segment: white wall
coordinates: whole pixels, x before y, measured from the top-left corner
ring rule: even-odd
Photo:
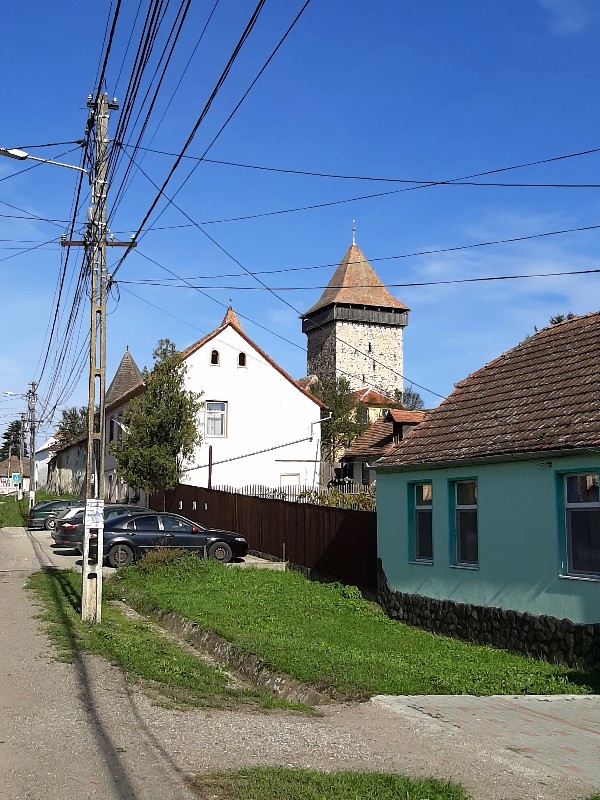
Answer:
[[[320,406],[283,375],[230,325],[187,358],[187,389],[201,393],[203,401],[226,402],[226,436],[206,436],[204,408],[199,416],[203,442],[187,466],[195,468],[185,472],[182,481],[195,486],[208,486],[209,444],[213,449],[212,486],[231,486],[237,488],[257,484],[272,488],[286,485],[319,486],[320,424],[312,425],[314,439],[282,448],[276,446],[311,437],[311,424],[320,420]],[[110,501],[122,500],[127,487],[116,480],[116,461],[108,450],[111,417],[118,419],[125,409],[125,404],[112,410],[106,417],[105,494]],[[211,365],[211,354],[214,349],[219,352],[219,365]],[[237,366],[240,352],[246,353],[246,367]],[[124,433],[115,422],[113,428],[115,437]],[[278,449],[251,456],[247,455],[272,447]]]
[[[227,423],[226,436],[207,436],[204,410],[201,415],[201,427],[204,439],[190,463],[199,467],[186,473],[185,482],[200,486],[208,486],[208,453],[210,444],[213,450],[212,485],[241,487],[254,484],[276,487],[295,483],[318,487],[320,451],[320,425],[313,425],[314,439],[282,448],[276,446],[311,437],[311,425],[320,419],[320,406],[302,392],[257,351],[233,328],[233,327],[228,326],[187,359],[188,371],[187,388],[203,393],[202,401],[222,401],[227,403]],[[219,366],[211,366],[211,354],[214,349],[219,352]],[[240,352],[246,353],[246,367],[237,366]],[[248,455],[273,447],[278,449],[254,455]]]

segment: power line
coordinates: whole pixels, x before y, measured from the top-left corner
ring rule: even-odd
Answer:
[[[190,145],[229,73],[243,46],[253,29],[263,8],[266,0],[259,0],[257,5],[249,21],[213,90],[176,160],[151,204],[142,221],[134,238],[136,238],[154,210],[181,161],[186,151]],[[128,247],[113,272],[114,276],[133,247]]]
[[[548,231],[539,233],[486,241],[464,245],[436,248],[389,256],[369,258],[370,263],[427,256],[513,243],[576,233],[600,230],[600,225],[587,225],[578,227]],[[338,263],[328,263],[326,264],[282,268],[271,270],[252,270],[251,275],[268,275],[302,271],[337,268]],[[195,280],[239,277],[245,274],[237,272],[208,276],[196,276],[185,280]],[[210,223],[205,222],[193,223],[172,227],[196,227]],[[360,263],[357,261],[348,261],[349,264]],[[158,228],[152,230],[164,230]]]
[[[520,164],[483,171],[463,178],[449,179],[412,179],[393,177],[354,175],[284,168],[208,158],[204,155],[198,156],[185,155],[185,159],[258,171],[342,180],[410,184],[417,184],[425,186],[440,186],[444,185],[457,186],[481,186],[522,188],[600,188],[600,184],[592,184],[570,183],[566,184],[550,183],[507,183],[485,182],[468,182],[468,178],[481,177],[587,155],[600,152],[600,147],[588,150]],[[137,149],[168,156],[175,156],[172,152],[146,147],[141,147]]]
[[[455,279],[398,283],[387,283],[381,284],[387,288],[396,288],[427,287],[445,285],[469,283],[553,277],[572,275],[583,275],[600,273],[600,268],[594,269],[524,274],[497,276],[489,276]],[[191,286],[187,284],[175,284],[165,281],[147,279],[143,280],[121,280],[116,282],[121,285],[123,284],[157,286],[175,288],[185,288],[240,291],[303,291],[319,289],[340,289],[347,288],[342,285],[337,286],[331,285],[291,287],[282,286],[278,287],[232,286]],[[357,289],[373,287],[369,285],[352,285]]]

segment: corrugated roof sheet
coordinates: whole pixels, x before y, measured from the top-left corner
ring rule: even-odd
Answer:
[[[493,456],[596,446],[600,445],[600,313],[594,313],[543,329],[459,383],[455,391],[399,444],[390,455],[382,459],[381,466],[398,466],[457,461]]]

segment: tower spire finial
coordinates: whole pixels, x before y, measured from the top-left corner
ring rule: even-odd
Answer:
[[[354,219],[352,222],[352,244],[355,245],[356,243],[355,239],[356,229],[356,224]]]

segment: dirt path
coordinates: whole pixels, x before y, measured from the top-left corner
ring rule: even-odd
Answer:
[[[89,797],[116,800],[190,798],[184,776],[208,769],[263,764],[307,767],[330,771],[344,769],[393,771],[415,776],[433,776],[462,783],[476,800],[574,800],[590,796],[593,786],[576,777],[533,762],[524,755],[481,735],[437,719],[408,705],[391,709],[380,702],[325,707],[321,718],[282,712],[191,711],[177,712],[152,705],[151,701],[127,685],[119,671],[97,658],[86,657],[74,664],[55,663],[50,646],[34,618],[35,610],[24,586],[28,573],[45,565],[69,566],[66,559],[51,552],[49,535],[44,532],[29,534],[17,528],[0,531],[0,798],[10,800],[72,800]]]

